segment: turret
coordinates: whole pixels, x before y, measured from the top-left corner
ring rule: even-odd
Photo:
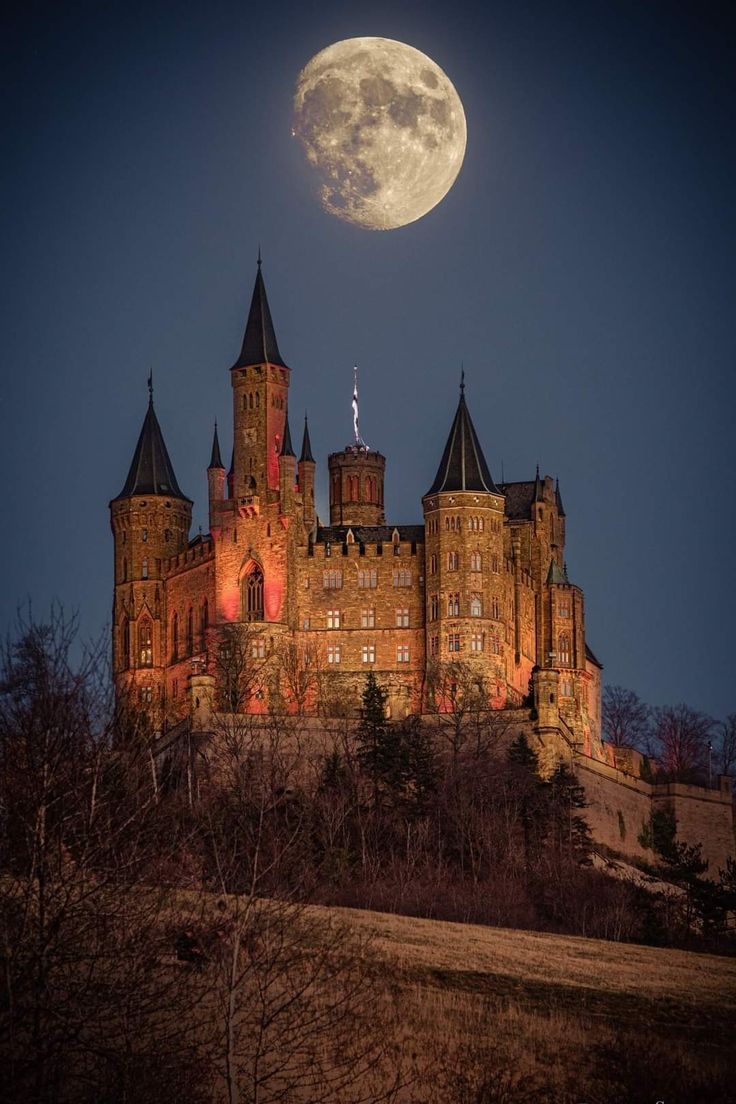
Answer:
[[[296,466],[296,458],[292,444],[287,410],[281,449],[279,457],[280,489],[280,511],[283,516],[290,517],[293,510]]]
[[[192,502],[180,490],[154,409],[152,381],[149,377],[149,404],[123,490],[110,502],[111,522],[114,537],[115,571],[113,642],[113,667],[116,677],[138,687],[141,703],[155,709],[161,693],[165,657],[164,651],[162,574],[166,560],[186,549],[191,521]]]
[[[385,524],[384,499],[384,485],[386,461],[384,456],[367,448],[352,445],[339,452],[331,454],[328,458],[330,497],[330,525],[335,526],[376,526]]]
[[[222,462],[218,437],[217,423],[215,422],[211,457],[207,472],[208,485],[209,517],[210,533],[219,530],[221,524],[218,507],[225,501],[226,472]]]
[[[304,523],[307,529],[311,531],[315,522],[315,478],[316,464],[312,452],[307,416],[305,414],[302,445],[298,466],[298,480],[303,506]]]
[[[506,604],[503,549],[504,496],[493,480],[475,431],[466,402],[463,379],[458,406],[434,482],[423,500],[426,542],[427,654],[442,662],[468,661],[479,669],[494,705],[503,704],[506,692],[505,640]]]

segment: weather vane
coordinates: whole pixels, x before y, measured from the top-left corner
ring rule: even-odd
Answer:
[[[358,368],[354,365],[354,386],[352,403],[353,413],[353,423],[355,448],[367,451],[369,448],[360,435],[359,424],[358,391],[357,378]]]

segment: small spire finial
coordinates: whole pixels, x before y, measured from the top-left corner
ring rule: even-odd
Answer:
[[[358,370],[357,365],[354,368],[354,385],[352,402],[353,418],[354,440],[354,447],[357,449],[368,451],[368,447],[361,436],[359,426],[358,391],[357,378]]]
[[[461,362],[460,395],[464,396],[465,387],[465,383],[464,362]]]
[[[149,396],[149,401],[152,402],[153,394],[153,372],[152,367],[149,371],[148,381],[147,381]]]
[[[260,270],[262,263],[262,259],[260,242],[258,246],[257,265]]]
[[[536,472],[535,479],[539,481],[540,476],[540,472],[539,465],[538,463],[536,466]]]

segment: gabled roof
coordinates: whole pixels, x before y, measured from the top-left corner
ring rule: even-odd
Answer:
[[[262,275],[260,254],[259,253],[257,274],[240,354],[232,369],[266,363],[287,367],[279,351]]]
[[[124,486],[118,497],[127,497],[135,495],[159,495],[191,501],[180,490],[153,406],[152,389],[149,383],[149,405],[137,443],[128,475]]]
[[[427,494],[432,494],[447,491],[477,491],[500,494],[498,487],[494,483],[476,434],[464,395],[464,383],[461,383],[460,399],[435,479]]]

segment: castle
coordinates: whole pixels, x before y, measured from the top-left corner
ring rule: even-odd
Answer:
[[[384,511],[385,456],[364,446],[356,422],[353,442],[328,456],[329,525],[323,524],[315,512],[315,466],[306,419],[297,460],[289,422],[289,369],[279,350],[259,262],[241,350],[230,371],[233,399],[233,450],[229,471],[223,464],[216,426],[208,470],[209,534],[190,539],[192,501],[180,490],[154,409],[152,393],[124,487],[110,503],[114,548],[113,664],[117,690],[133,696],[162,729],[190,713],[192,683],[211,682],[217,709],[228,712],[324,714],[358,705],[367,672],[373,670],[386,692],[391,717],[451,708],[459,677],[471,680],[494,710],[533,705],[533,734],[556,756],[573,756],[590,779],[610,841],[635,847],[638,831],[658,798],[672,806],[679,794],[640,779],[625,757],[601,742],[600,664],[586,642],[583,592],[568,579],[565,563],[565,515],[559,485],[548,476],[516,482],[494,482],[470,415],[464,384],[434,479],[422,499],[424,524],[387,524]],[[717,857],[733,848],[729,801],[723,788],[686,798],[712,806],[721,828]],[[629,828],[621,811],[624,796],[632,806]]]

